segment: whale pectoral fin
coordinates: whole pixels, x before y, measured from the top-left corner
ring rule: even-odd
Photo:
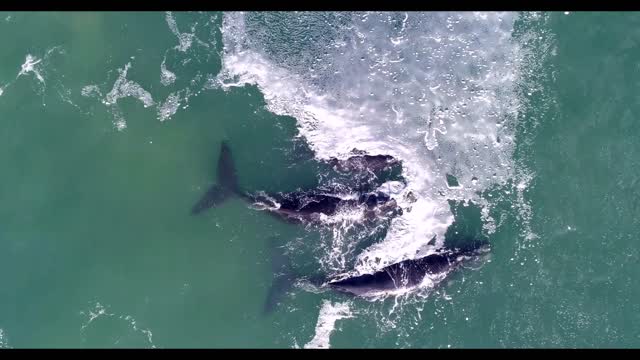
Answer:
[[[191,209],[191,214],[194,215],[198,214],[210,208],[218,206],[226,201],[232,194],[225,188],[217,184],[212,186],[208,190]]]

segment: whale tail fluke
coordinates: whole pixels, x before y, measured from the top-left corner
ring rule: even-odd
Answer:
[[[244,197],[239,188],[236,170],[231,150],[226,141],[221,142],[220,153],[217,166],[217,183],[211,186],[206,192],[191,209],[191,214],[196,215],[210,208],[217,207],[233,196],[240,196]]]
[[[191,209],[191,214],[196,215],[210,208],[218,206],[226,201],[232,194],[218,184],[214,184],[207,191]]]

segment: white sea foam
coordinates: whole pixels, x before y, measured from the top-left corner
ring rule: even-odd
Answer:
[[[107,93],[104,101],[105,105],[115,105],[120,98],[133,97],[141,101],[145,107],[149,107],[155,104],[150,93],[137,83],[127,79],[127,74],[132,64],[128,62],[123,69],[118,69],[119,76],[109,93]]]
[[[178,39],[180,44],[173,48],[181,52],[185,52],[191,48],[194,41],[199,45],[208,48],[209,44],[201,40],[195,35],[195,31],[198,24],[196,21],[191,27],[191,32],[180,32],[176,20],[171,11],[165,12],[165,18],[167,23],[170,30]],[[207,23],[213,19],[214,18],[210,18]]]
[[[3,329],[0,328],[0,349],[5,348],[10,348],[7,337]]]
[[[176,74],[166,68],[166,54],[164,59],[162,63],[161,64],[161,80],[160,80],[162,85],[166,86],[170,85],[174,83],[176,79]]]
[[[355,148],[374,154],[388,154],[402,160],[408,186],[398,199],[405,210],[403,216],[395,219],[385,239],[362,252],[358,267],[359,272],[371,272],[385,265],[406,258],[425,255],[443,243],[445,232],[453,220],[448,200],[472,200],[482,205],[487,203],[478,194],[494,185],[503,184],[512,177],[515,122],[519,104],[515,89],[520,70],[519,44],[511,39],[515,14],[509,13],[270,13],[236,13],[225,14],[222,27],[224,48],[222,56],[223,68],[217,79],[222,88],[254,84],[260,88],[271,112],[296,117],[301,134],[319,158],[344,157]],[[460,186],[447,186],[446,174],[454,175]],[[485,210],[486,231],[495,230]],[[411,202],[403,200],[410,190],[418,198]],[[435,237],[434,247],[426,244]],[[329,253],[327,259],[339,255]]]
[[[160,121],[164,121],[168,119],[176,113],[180,105],[180,97],[178,93],[171,93],[167,98],[164,103],[158,104],[158,118]]]
[[[319,313],[318,319],[315,330],[315,334],[312,340],[307,343],[303,348],[330,348],[330,338],[335,329],[336,322],[339,320],[353,317],[353,316],[348,303],[332,303],[326,300],[323,303]]]
[[[109,108],[114,118],[114,126],[120,131],[124,130],[127,126],[125,117],[123,116],[122,112],[117,103],[118,100],[123,98],[132,97],[142,102],[145,108],[155,104],[151,94],[140,85],[133,81],[127,79],[128,70],[132,67],[130,62],[122,68],[117,69],[119,76],[115,81],[111,89],[102,100],[102,103]],[[101,96],[100,89],[95,85],[89,85],[82,88],[82,96]]]
[[[89,97],[101,98],[103,96],[98,86],[96,85],[87,85],[82,88],[81,93],[82,96]]]
[[[130,315],[121,315],[114,313],[108,312],[108,306],[104,306],[99,302],[95,302],[89,310],[85,311],[81,311],[80,315],[84,316],[88,319],[81,327],[81,331],[84,332],[93,322],[98,320],[103,317],[107,318],[108,317],[117,319],[125,322],[129,325],[129,329],[136,333],[142,334],[146,339],[151,349],[156,347],[153,341],[153,333],[147,328],[140,328],[137,323],[136,319]],[[114,345],[116,345],[121,341],[122,337],[116,341]]]
[[[39,64],[43,61],[30,54],[27,54],[25,58],[25,62],[21,65],[21,69],[17,76],[17,78],[21,76],[25,75],[29,73],[33,73],[40,82],[44,84],[45,81],[41,74],[39,68],[35,66]]]
[[[208,74],[196,73],[186,86],[171,92],[164,101],[155,101],[151,92],[147,90],[152,88],[147,84],[140,84],[127,78],[129,70],[134,66],[129,62],[122,68],[116,69],[119,75],[106,95],[102,95],[107,89],[95,84],[84,86],[81,91],[82,96],[95,98],[101,101],[108,109],[113,117],[114,126],[119,130],[127,129],[127,123],[125,115],[119,106],[118,101],[123,98],[132,97],[140,101],[147,108],[154,107],[159,121],[167,121],[179,110],[181,105],[187,109],[190,97],[199,95],[202,90],[212,89],[211,84],[213,75]],[[166,50],[160,66],[160,84],[164,86],[175,86],[178,79],[187,75],[178,75],[181,69],[180,64],[185,65],[195,60],[200,64],[209,60],[216,55],[209,50],[211,45],[215,43],[216,32],[210,31],[211,39],[202,40],[195,35],[199,25],[206,27],[216,20],[217,16],[204,16],[204,21],[201,16],[198,21],[189,24],[190,32],[180,31],[177,21],[172,12],[166,12],[164,16],[170,32],[178,38],[179,44]],[[132,55],[131,59],[136,60]]]
[[[179,39],[179,43],[176,47],[177,50],[184,52],[188,50],[191,46],[193,41],[194,35],[193,33],[181,33],[178,29],[177,24],[172,12],[168,11],[165,17],[170,30]]]

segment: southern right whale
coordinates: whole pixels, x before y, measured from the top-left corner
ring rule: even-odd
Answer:
[[[441,249],[424,257],[404,260],[384,267],[373,273],[340,275],[326,282],[324,286],[346,293],[358,296],[374,296],[402,289],[410,289],[419,286],[427,276],[440,275],[446,275],[460,266],[466,261],[489,250],[488,243],[481,246],[463,249]]]
[[[272,268],[275,275],[264,304],[263,315],[272,312],[276,307],[282,294],[299,280],[303,280],[321,290],[326,289],[357,297],[368,298],[393,294],[399,290],[411,290],[421,285],[428,276],[437,283],[441,281],[449,274],[459,268],[466,262],[479,257],[491,250],[488,241],[466,241],[467,244],[460,247],[446,247],[426,256],[413,259],[408,259],[388,265],[372,273],[357,273],[352,271],[330,276],[317,275],[313,276],[304,276],[296,275],[282,253],[275,247],[275,238],[270,238],[269,243],[272,248]]]
[[[230,147],[224,140],[221,146],[217,169],[217,183],[211,186],[192,208],[191,213],[195,215],[214,207],[218,206],[233,196],[237,196],[254,205],[256,209],[265,210],[281,219],[291,222],[308,223],[319,221],[325,216],[333,215],[342,209],[361,209],[364,215],[364,219],[368,220],[401,214],[402,210],[390,196],[380,191],[356,191],[343,187],[326,188],[288,193],[270,194],[259,193],[251,194],[241,191],[238,184],[237,174]],[[359,154],[344,161],[331,160],[329,164],[343,171],[355,170],[370,172],[383,171],[399,163],[387,155],[379,155],[371,156]]]
[[[378,173],[385,170],[389,170],[401,162],[389,155],[370,155],[358,150],[352,150],[353,156],[343,160],[332,158],[327,161],[336,171],[345,172],[352,172],[356,171],[359,172]]]
[[[218,206],[234,195],[238,195],[245,196],[239,191],[237,175],[230,148],[224,141],[221,146],[217,167],[217,183],[211,186],[207,191],[191,209],[191,215],[198,214],[210,208]]]
[[[341,195],[337,189],[331,189],[324,191],[316,189],[308,191],[298,191],[290,193],[282,193],[269,195],[259,194],[245,195],[245,198],[251,201],[254,208],[267,211],[281,219],[289,222],[306,224],[308,223],[321,222],[324,216],[332,216],[342,210],[357,209],[362,211],[364,220],[370,220],[402,214],[402,210],[394,199],[384,192],[378,191],[373,191],[357,194],[347,194]]]
[[[341,189],[321,189],[277,195],[257,194],[250,194],[240,191],[237,175],[230,148],[226,142],[222,142],[217,167],[217,183],[211,186],[191,210],[192,214],[198,214],[210,208],[218,206],[230,198],[236,196],[252,203],[260,205],[273,214],[283,219],[304,222],[317,220],[322,215],[333,215],[343,207],[360,207],[364,209],[365,217],[376,217],[403,212],[391,197],[383,192],[371,191],[357,194],[354,198],[340,195]],[[488,249],[487,242],[473,241],[470,246],[443,248],[434,253],[421,258],[409,259],[388,265],[373,273],[363,274],[348,272],[337,275],[315,277],[312,282],[315,286],[361,297],[373,296],[419,286],[428,275],[446,275],[461,266],[464,262],[480,255]],[[298,279],[306,277],[295,276],[284,256],[276,254],[272,259],[273,271],[280,274],[274,281],[265,302],[264,312],[273,310],[279,296]],[[343,161],[330,161],[331,165],[338,167],[340,171],[359,170],[371,171],[386,169],[394,164],[396,160],[384,155],[369,156],[363,155]],[[273,247],[276,243],[272,238],[270,243]]]

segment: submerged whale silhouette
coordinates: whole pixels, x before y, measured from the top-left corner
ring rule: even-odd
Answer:
[[[191,208],[191,214],[198,214],[210,208],[218,206],[234,195],[242,195],[238,187],[238,183],[237,174],[229,146],[223,141],[221,148],[217,168],[217,183],[211,186],[195,205]]]
[[[365,218],[370,220],[379,217],[397,214],[402,212],[395,201],[383,192],[373,191],[355,195],[351,194],[340,194],[338,189],[320,189],[308,191],[301,191],[284,194],[249,194],[240,190],[235,166],[230,148],[227,143],[222,141],[217,170],[217,183],[211,186],[192,208],[191,213],[195,215],[220,205],[233,196],[239,197],[253,204],[255,208],[266,210],[284,220],[294,222],[308,223],[321,220],[322,216],[331,216],[342,209],[349,208],[361,207],[364,212]],[[393,158],[384,155],[368,156],[359,155],[341,162],[334,159],[329,163],[343,171],[358,169],[372,172],[387,169],[397,163]]]

